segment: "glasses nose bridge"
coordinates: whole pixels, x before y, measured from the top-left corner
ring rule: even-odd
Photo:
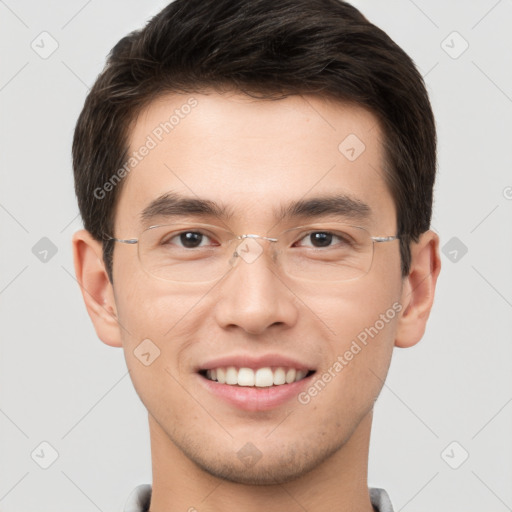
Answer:
[[[258,239],[270,242],[271,256],[274,261],[275,261],[278,251],[276,250],[279,244],[280,239],[256,234],[249,233],[247,234],[238,235],[231,240],[237,243],[232,254],[231,258],[235,257],[236,258],[240,257],[248,263],[251,263],[260,257],[260,255],[266,251],[265,244],[259,244]],[[255,247],[253,244],[256,244],[257,250]],[[243,241],[247,241],[245,245]]]
[[[237,235],[237,239],[246,239],[244,238],[260,239],[267,240],[273,242],[278,242],[278,239],[256,234],[243,234],[238,236]]]

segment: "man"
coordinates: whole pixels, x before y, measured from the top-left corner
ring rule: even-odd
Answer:
[[[73,235],[75,269],[96,333],[105,344],[122,347],[134,386],[148,412],[151,441],[153,483],[137,489],[125,510],[178,511],[392,511],[391,503],[384,489],[367,489],[367,465],[373,406],[384,383],[394,346],[409,347],[421,340],[431,308],[440,265],[438,236],[429,230],[436,165],[436,127],[425,86],[411,59],[387,36],[350,5],[337,0],[175,0],[144,27],[119,41],[87,98],[76,127],[73,150],[76,191],[85,229]]]

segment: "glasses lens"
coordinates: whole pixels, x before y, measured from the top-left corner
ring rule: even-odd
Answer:
[[[209,282],[221,277],[229,270],[227,259],[229,241],[234,237],[228,231],[218,227],[208,225],[180,223],[178,224],[152,227],[144,231],[139,240],[139,256],[142,267],[151,275],[161,279],[182,282]]]
[[[355,279],[363,276],[370,270],[373,257],[373,242],[369,233],[363,228],[340,224],[327,224],[329,225],[295,228],[287,231],[282,239],[286,239],[287,250],[281,255],[283,271],[292,277],[306,280],[335,282]]]

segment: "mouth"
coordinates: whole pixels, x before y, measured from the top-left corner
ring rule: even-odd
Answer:
[[[215,401],[219,400],[238,410],[254,412],[268,411],[290,405],[307,386],[311,385],[313,376],[316,372],[316,368],[307,366],[307,355],[301,360],[284,354],[270,353],[257,355],[245,353],[221,355],[212,360],[202,362],[194,369],[199,381],[200,387]]]
[[[207,380],[230,386],[257,388],[266,388],[286,386],[303,380],[314,374],[315,370],[282,366],[276,367],[271,366],[256,368],[228,366],[199,370],[199,374]]]

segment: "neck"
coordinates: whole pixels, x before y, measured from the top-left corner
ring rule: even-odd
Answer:
[[[312,470],[294,480],[282,484],[268,485],[249,485],[222,480],[206,472],[186,456],[168,437],[150,414],[149,418],[153,475],[152,494],[150,512],[233,512],[241,510],[245,512],[282,512],[282,510],[306,510],[310,512],[344,511],[373,512],[369,497],[367,481],[368,451],[372,418],[371,410],[358,425],[349,439],[337,452]]]

